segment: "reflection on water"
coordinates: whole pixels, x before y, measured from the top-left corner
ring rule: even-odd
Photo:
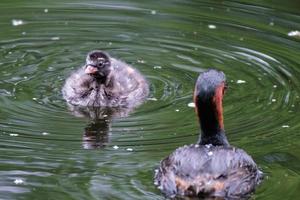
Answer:
[[[104,108],[98,107],[83,107],[75,106],[68,104],[69,109],[74,116],[79,117],[84,117],[90,120],[84,129],[82,145],[84,149],[95,149],[102,148],[108,145],[110,140],[110,136],[111,124],[114,118],[119,118],[128,116],[133,109],[134,108],[118,107],[113,108],[105,107]]]
[[[300,175],[299,128],[300,75],[299,64],[300,41],[296,34],[300,31],[299,5],[292,1],[287,1],[283,4],[277,0],[271,3],[264,1],[198,1],[194,0],[149,2],[145,1],[71,1],[15,1],[1,0],[0,5],[0,143],[0,198],[9,200],[16,199],[40,199],[46,196],[51,199],[165,199],[153,184],[153,171],[158,165],[160,160],[168,155],[178,147],[196,141],[198,137],[198,126],[192,106],[192,93],[196,78],[200,72],[212,67],[224,71],[227,76],[230,91],[224,100],[224,116],[226,133],[231,144],[248,152],[266,174],[266,178],[252,198],[259,199],[297,199],[300,193],[298,188]],[[93,49],[101,49],[131,65],[145,75],[151,85],[150,99],[135,110],[93,110],[68,107],[62,98],[61,89],[65,80],[73,70],[82,65],[87,52]],[[84,148],[96,149],[91,151]]]
[[[86,149],[94,149],[106,147],[109,142],[110,126],[110,119],[100,119],[92,122],[85,127],[83,137],[83,148]]]

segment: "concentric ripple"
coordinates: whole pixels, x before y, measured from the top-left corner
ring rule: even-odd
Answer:
[[[265,180],[254,195],[255,199],[295,199],[299,196],[300,172],[299,131],[300,69],[300,21],[299,5],[292,2],[265,4],[260,1],[212,1],[169,1],[152,3],[144,1],[101,2],[92,0],[84,1],[53,1],[14,2],[3,0],[0,4],[1,19],[0,58],[0,174],[0,199],[41,199],[46,196],[51,199],[165,199],[153,185],[153,172],[161,159],[180,146],[195,142],[198,137],[198,125],[191,103],[194,84],[199,73],[209,68],[215,68],[225,72],[229,86],[224,102],[225,128],[231,144],[244,149],[254,158],[265,174]],[[150,84],[151,93],[147,101],[135,110],[76,110],[66,105],[61,96],[61,88],[65,79],[72,71],[83,64],[87,53],[94,49],[101,49],[137,68],[146,76]]]

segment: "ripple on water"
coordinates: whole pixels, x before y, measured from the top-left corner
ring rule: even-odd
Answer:
[[[300,89],[299,50],[299,15],[283,9],[286,5],[279,9],[275,2],[272,6],[259,3],[191,1],[153,4],[139,1],[101,3],[93,1],[79,2],[71,2],[54,1],[46,6],[37,2],[0,3],[1,18],[0,63],[0,186],[0,197],[7,199],[39,199],[51,192],[52,198],[99,199],[165,199],[153,185],[153,169],[158,166],[159,161],[179,146],[197,141],[198,126],[192,101],[192,95],[195,81],[199,73],[209,68],[216,68],[225,72],[228,82],[228,90],[224,101],[225,125],[228,137],[232,144],[246,150],[256,161],[265,173],[267,177],[255,195],[255,199],[296,199],[299,195],[297,188],[299,177],[299,155],[298,116]],[[61,86],[71,71],[84,64],[85,54],[93,49],[102,49],[139,69],[147,78],[151,84],[151,93],[146,103],[132,112],[99,110],[92,113],[86,110],[73,110],[67,107],[61,96]]]

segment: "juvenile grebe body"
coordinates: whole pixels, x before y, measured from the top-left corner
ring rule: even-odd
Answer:
[[[66,81],[63,87],[62,92],[64,98],[69,104],[77,106],[100,107],[134,107],[142,103],[149,93],[149,87],[146,80],[138,71],[127,64],[121,61],[111,57],[108,54],[98,50],[88,53],[86,60],[86,64],[73,73]]]
[[[216,70],[208,70],[200,75],[197,81],[194,94],[195,110],[198,117],[201,129],[201,134],[197,144],[181,147],[176,150],[161,162],[159,169],[156,170],[155,177],[155,183],[164,194],[169,197],[182,196],[201,197],[216,198],[235,199],[248,198],[262,178],[262,174],[253,160],[246,152],[240,149],[230,146],[226,137],[223,124],[223,113],[222,102],[224,93],[226,86],[226,82],[224,73]]]

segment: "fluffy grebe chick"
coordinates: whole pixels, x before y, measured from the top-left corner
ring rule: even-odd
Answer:
[[[123,62],[109,56],[108,54],[98,50],[88,53],[86,60],[86,64],[73,73],[66,81],[63,87],[62,92],[64,99],[70,104],[77,106],[102,107],[134,107],[142,103],[148,95],[149,91],[149,87],[145,78],[135,69]]]
[[[205,197],[209,198],[236,199],[247,198],[254,190],[256,185],[260,182],[262,175],[252,158],[243,150],[230,146],[227,140],[224,129],[222,101],[226,86],[226,81],[224,73],[216,70],[208,70],[199,76],[195,87],[194,96],[195,110],[197,114],[201,128],[201,135],[198,144],[181,147],[177,149],[160,163],[160,168],[156,170],[155,179],[155,183],[162,192],[167,196],[172,198],[176,196]]]

